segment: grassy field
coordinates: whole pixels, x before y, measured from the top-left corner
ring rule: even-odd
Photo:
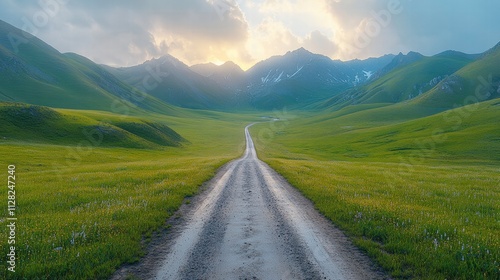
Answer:
[[[352,108],[346,108],[345,114],[337,112],[329,116],[304,116],[300,118],[284,120],[273,125],[260,124],[252,128],[259,156],[273,167],[315,204],[316,208],[347,233],[358,246],[364,250],[393,276],[398,279],[500,279],[500,204],[500,138],[497,121],[500,109],[498,102],[492,101],[429,117],[411,120],[399,119],[386,108],[385,118],[363,118],[366,113],[358,113]],[[447,122],[447,118],[453,118],[455,122]]]
[[[15,274],[7,272],[5,260],[0,263],[0,279],[106,279],[121,264],[138,260],[150,235],[155,231],[165,226],[165,221],[186,199],[197,193],[202,183],[210,179],[221,165],[239,156],[244,148],[243,126],[255,117],[227,117],[223,113],[191,112],[193,118],[181,118],[152,115],[140,117],[127,117],[124,123],[134,123],[140,120],[165,124],[176,131],[189,142],[177,147],[165,147],[157,146],[138,148],[112,147],[113,143],[100,146],[78,146],[79,142],[88,139],[81,133],[72,134],[73,138],[64,140],[60,143],[43,144],[31,138],[20,141],[21,135],[16,135],[16,139],[7,138],[0,140],[0,168],[4,169],[0,177],[6,183],[8,165],[16,164],[16,188],[17,210],[16,254],[18,258]],[[104,112],[57,110],[59,114],[76,117],[77,122],[83,120],[98,122],[105,119],[117,123],[123,117]],[[4,190],[5,197],[0,204],[2,209],[3,217],[7,217],[7,189]],[[0,253],[5,256],[9,253],[6,242],[1,242]],[[7,241],[7,230],[1,230],[0,239]],[[1,225],[7,225],[4,218]],[[38,132],[34,134],[27,135],[40,136]]]
[[[145,245],[153,232],[166,226],[165,222],[185,200],[198,192],[200,185],[213,176],[218,167],[240,155],[245,146],[243,128],[248,123],[276,118],[281,121],[257,124],[252,130],[260,156],[312,200],[320,211],[348,234],[354,241],[396,278],[443,279],[494,279],[499,277],[500,244],[499,240],[500,160],[500,132],[496,121],[500,108],[496,100],[427,117],[433,113],[416,107],[412,111],[382,104],[347,107],[339,111],[317,115],[309,113],[285,111],[261,114],[237,116],[233,114],[184,110],[177,116],[167,116],[150,113],[144,115],[124,116],[98,111],[52,110],[44,107],[0,106],[1,121],[0,138],[0,165],[5,169],[1,177],[6,182],[8,165],[16,164],[17,233],[16,238],[17,274],[8,274],[5,262],[0,263],[0,278],[20,279],[106,279],[121,264],[137,261],[144,252]],[[121,132],[120,137],[104,134],[106,140],[95,144],[82,132],[103,124]],[[1,242],[0,253],[6,255],[9,251],[5,242]],[[0,231],[0,240],[8,240],[7,231]],[[6,217],[7,199],[0,204]],[[32,121],[44,121],[42,130],[39,124]]]

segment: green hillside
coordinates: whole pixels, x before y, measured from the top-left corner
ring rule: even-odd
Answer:
[[[438,84],[435,88],[413,101],[417,104],[428,107],[439,107],[447,109],[479,102],[500,97],[500,43],[484,54],[476,61],[464,67]]]
[[[16,103],[0,103],[0,141],[66,145],[83,145],[84,148],[101,146],[106,147],[147,148],[153,149],[168,146],[180,146],[187,141],[165,124],[129,118],[124,120],[117,115],[113,117],[117,120],[108,117],[106,121],[99,121],[74,111],[55,110],[46,107]]]
[[[283,120],[273,125],[274,133],[263,138],[257,136],[269,133],[269,124],[259,124],[252,128],[259,156],[311,200],[317,209],[345,232],[356,244],[388,271],[394,279],[499,279],[498,260],[500,255],[498,233],[500,187],[500,132],[498,124],[500,113],[500,98],[434,114],[431,108],[405,104],[367,104],[347,107],[336,112],[307,115]]]
[[[460,53],[448,52],[443,54],[430,57],[426,57],[408,65],[397,68],[387,74],[360,88],[352,89],[325,102],[322,106],[329,106],[333,109],[341,108],[348,105],[361,104],[390,103],[396,103],[410,100],[430,90],[445,78],[468,64],[472,62],[472,57]]]
[[[119,80],[101,67],[87,59],[74,54],[63,55],[53,48],[35,37],[25,39],[21,30],[11,26],[0,20],[0,101],[19,102],[61,108],[84,109],[110,111],[122,114],[127,114],[145,110],[165,113],[178,114],[177,109],[146,94],[135,90]],[[22,44],[11,44],[12,38],[22,38]]]
[[[370,108],[365,105],[347,107],[337,112],[302,118],[292,121],[283,132],[276,134],[273,140],[283,146],[291,154],[305,150],[312,156],[322,159],[339,160],[365,160],[392,161],[397,160],[402,156],[407,156],[424,151],[425,157],[432,160],[466,160],[488,162],[500,160],[500,131],[498,127],[498,117],[500,113],[500,98],[486,102],[436,114],[433,109],[420,106],[411,106],[398,104],[376,108]],[[268,151],[275,156],[286,158],[286,154],[279,156],[283,150],[279,149],[275,153]],[[427,151],[430,145],[432,151]]]
[[[6,262],[0,264],[0,279],[108,279],[121,265],[138,261],[145,253],[152,236],[166,228],[165,221],[174,216],[177,209],[200,191],[203,183],[213,177],[218,168],[229,161],[240,156],[244,148],[245,140],[242,132],[245,125],[258,119],[254,116],[240,116],[208,111],[187,111],[188,117],[167,116],[152,113],[138,117],[118,115],[103,111],[52,109],[46,107],[16,104],[1,104],[0,112],[0,166],[15,164],[17,172],[19,227],[24,230],[18,232],[17,239],[20,258],[14,276],[8,272]],[[95,132],[89,140],[87,129],[99,129],[102,133],[102,143],[97,145],[99,138]],[[171,127],[190,142],[180,141],[178,134],[171,132]],[[0,232],[0,239],[7,238],[7,230]],[[7,254],[8,247],[0,246],[1,254]],[[166,147],[170,142],[176,143],[179,147]]]

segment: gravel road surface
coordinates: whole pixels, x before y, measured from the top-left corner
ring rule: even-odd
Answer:
[[[305,198],[270,167],[258,159],[250,133],[246,127],[246,151],[243,157],[228,164],[209,182],[207,190],[182,213],[182,221],[174,227],[175,236],[155,246],[163,248],[150,256],[146,256],[146,262],[115,275],[114,279],[119,279],[131,272],[140,278],[155,279],[320,279],[389,279],[386,275],[373,264],[371,260],[354,247],[345,235],[315,210],[311,202]]]

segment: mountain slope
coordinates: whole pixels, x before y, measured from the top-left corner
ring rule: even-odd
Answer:
[[[144,109],[165,113],[174,112],[176,109],[128,86],[102,68],[86,58],[73,54],[62,54],[36,37],[25,38],[22,31],[0,20],[0,101],[20,102],[60,108],[85,109],[112,111],[123,114]],[[12,44],[12,38],[17,38],[15,42],[23,42],[20,44]]]
[[[348,105],[359,104],[396,103],[412,99],[432,89],[441,81],[466,65],[472,62],[472,58],[458,53],[454,54],[450,54],[446,55],[437,55],[433,57],[421,57],[415,54],[409,57],[398,56],[385,68],[380,73],[390,68],[394,69],[386,74],[375,79],[367,85],[347,91],[340,95],[334,97],[323,105],[330,106],[337,109]]]
[[[192,71],[206,77],[210,77],[211,76],[221,67],[213,63],[209,62],[209,63],[200,64],[192,65],[190,68]]]
[[[428,92],[413,101],[414,103],[423,106],[447,109],[471,104],[500,97],[500,43],[485,53],[477,60],[464,67],[442,81],[438,85]]]
[[[395,70],[411,64],[418,61],[423,59],[425,57],[421,54],[416,52],[410,52],[406,55],[402,54],[404,53],[400,53],[395,57],[393,58],[391,62],[384,67],[378,71],[373,75],[372,80],[375,80]]]
[[[281,132],[276,134],[273,142],[279,143],[287,148],[290,153],[307,150],[310,155],[316,156],[320,159],[337,160],[361,160],[369,158],[379,161],[394,161],[398,162],[402,159],[422,160],[422,157],[429,160],[444,160],[448,159],[470,161],[498,162],[500,158],[500,131],[498,127],[498,118],[500,114],[500,98],[442,112],[433,111],[424,107],[410,106],[400,108],[401,104],[397,104],[376,109],[352,110],[348,107],[332,113],[324,112],[313,117],[296,119],[290,122],[286,129],[286,133]]]
[[[86,144],[92,146],[138,148],[159,148],[167,146],[177,147],[187,142],[184,138],[164,124],[139,120],[141,119],[102,122],[82,115],[77,112],[63,111],[40,106],[17,103],[0,103],[0,136],[2,141],[15,141],[64,145]],[[121,119],[117,114],[116,118]]]
[[[239,66],[233,62],[227,62],[219,66],[212,63],[194,65],[190,67],[191,70],[214,81],[222,87],[233,92],[239,92],[243,90],[246,86],[246,76],[245,72]]]
[[[376,59],[348,62],[334,61],[325,56],[314,54],[302,48],[292,52],[289,52],[283,56],[276,56],[257,64],[247,71],[248,82],[247,95],[255,107],[269,109],[286,106],[299,107],[330,97],[356,85],[366,82],[372,73],[377,71],[388,63],[392,57],[386,56]]]
[[[153,59],[137,66],[121,68],[116,68],[106,67],[107,70],[128,84],[145,92],[167,103],[181,107],[197,109],[225,109],[234,103],[234,97],[226,89],[208,78],[194,72],[185,64],[170,55],[166,55],[158,59]]]

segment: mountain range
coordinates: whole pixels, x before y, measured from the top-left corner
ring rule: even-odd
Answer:
[[[157,112],[171,112],[176,110],[174,107],[151,96],[140,92],[88,59],[79,55],[70,53],[63,54],[34,36],[26,38],[23,31],[0,21],[0,101],[17,102],[48,106],[58,108],[87,109],[109,111],[121,111],[147,110]],[[14,42],[23,42],[20,44],[14,44]]]
[[[130,110],[146,110],[160,113],[175,114],[179,107],[194,109],[235,110],[270,110],[285,107],[295,109],[322,109],[337,110],[344,107],[359,104],[386,104],[409,103],[444,109],[458,106],[464,97],[474,92],[475,88],[482,84],[487,88],[482,99],[487,100],[497,97],[500,75],[497,66],[500,58],[498,45],[483,54],[471,55],[453,51],[448,51],[429,57],[413,52],[406,54],[390,55],[362,60],[342,61],[311,53],[303,48],[261,61],[246,71],[230,61],[220,66],[213,64],[204,64],[189,66],[169,55],[147,61],[138,66],[117,68],[97,64],[86,58],[72,53],[63,54],[34,36],[26,38],[20,30],[0,20],[0,101],[17,102],[61,108],[113,111],[117,104]],[[22,44],[14,45],[11,38],[23,38]]]
[[[243,126],[262,121],[250,129],[260,158],[268,163],[320,206],[322,211],[365,251],[395,278],[484,279],[498,272],[496,201],[500,155],[500,43],[481,54],[467,54],[451,50],[432,56],[411,52],[361,60],[341,61],[312,53],[303,48],[264,60],[244,72],[236,63],[187,65],[170,55],[149,60],[139,65],[119,68],[98,64],[78,54],[61,52],[38,39],[0,20],[0,145],[5,165],[18,166],[23,197],[23,219],[40,222],[22,236],[35,236],[29,248],[20,252],[27,259],[20,263],[18,278],[91,279],[106,278],[122,263],[137,262],[152,234],[164,231],[168,215],[176,219],[175,209],[190,202],[192,197],[220,166],[242,154],[245,146]],[[48,194],[54,194],[53,198],[41,201]],[[78,215],[81,226],[72,219]],[[57,233],[61,237],[44,239]],[[93,226],[88,219],[100,221]]]
[[[219,66],[211,63],[195,65],[190,67],[173,57],[168,55],[148,61],[138,66],[123,68],[104,67],[112,74],[131,85],[144,90],[143,79],[153,74],[157,78],[153,85],[147,92],[157,98],[171,104],[183,107],[199,109],[226,109],[231,108],[272,109],[285,106],[298,107],[315,102],[339,93],[347,89],[367,82],[372,74],[376,72],[393,59],[393,55],[388,55],[378,58],[345,62],[339,61],[334,61],[327,57],[314,54],[302,48],[281,56],[276,56],[257,64],[247,71],[243,71],[239,66],[231,61]]]
[[[357,60],[345,62],[332,60],[328,57],[312,53],[302,48],[281,56],[276,56],[258,63],[247,71],[247,86],[243,91],[249,99],[254,108],[272,109],[278,107],[299,107],[316,102],[340,93],[347,89],[366,83],[372,75],[393,59],[391,55],[361,61]]]

